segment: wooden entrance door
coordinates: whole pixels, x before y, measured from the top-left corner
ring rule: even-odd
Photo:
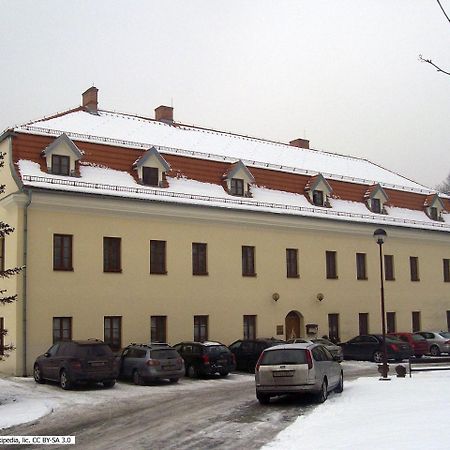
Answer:
[[[302,337],[300,335],[300,318],[297,312],[292,311],[286,316],[285,320],[286,340],[291,339]]]

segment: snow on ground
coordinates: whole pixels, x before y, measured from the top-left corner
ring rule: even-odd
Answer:
[[[263,447],[264,450],[296,450],[300,448],[319,450],[339,450],[362,449],[367,450],[390,449],[421,450],[425,449],[442,450],[450,448],[450,428],[448,424],[448,406],[450,398],[450,372],[423,372],[413,374],[413,378],[400,378],[392,377],[390,381],[379,381],[377,377],[362,378],[346,383],[342,394],[334,394],[323,404],[314,409],[310,414],[301,416],[291,425],[278,434],[274,441]]]

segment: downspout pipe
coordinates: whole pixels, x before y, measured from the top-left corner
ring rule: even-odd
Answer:
[[[26,377],[27,375],[27,273],[28,269],[27,265],[28,249],[28,209],[31,204],[32,200],[32,190],[27,188],[26,192],[28,199],[24,207],[24,230],[23,253],[23,312],[23,337],[22,335],[23,343],[23,376]]]

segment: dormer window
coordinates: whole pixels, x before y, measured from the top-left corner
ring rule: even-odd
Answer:
[[[244,179],[232,178],[231,181],[230,195],[240,196],[244,196]]]
[[[52,155],[51,162],[52,160],[51,167],[51,173],[57,175],[70,175],[70,160],[69,156],[56,155]]]
[[[142,183],[143,185],[152,186],[158,186],[159,184],[159,172],[158,168],[150,167],[143,167],[142,170]]]
[[[73,142],[67,135],[63,133],[48,146],[43,150],[42,155],[46,160],[47,171],[52,174],[66,176],[75,176],[78,172],[78,162],[83,156],[83,152],[79,150],[77,146]]]
[[[371,206],[371,210],[372,212],[380,214],[382,212],[381,205],[381,200],[378,198],[372,198],[370,202]]]
[[[170,166],[157,150],[154,146],[145,152],[134,164],[133,167],[137,172],[137,177],[140,183],[147,186],[158,187],[167,187],[168,185],[164,175],[170,170]]]
[[[329,200],[333,192],[332,188],[323,175],[320,173],[310,178],[305,187],[306,194],[305,195],[309,202],[316,206],[323,207],[331,207]]]
[[[317,206],[324,206],[324,198],[323,191],[319,190],[314,190],[313,193],[313,204]]]
[[[443,221],[442,213],[445,212],[444,204],[437,194],[429,194],[426,198],[424,205],[426,213],[431,220],[438,221]]]
[[[429,208],[430,218],[433,220],[438,220],[438,209],[435,207],[431,207]]]
[[[255,181],[253,176],[247,167],[240,160],[235,163],[231,165],[230,169],[224,173],[223,178],[223,185],[225,189],[230,195],[244,197],[251,197],[251,193],[250,189],[251,185]]]

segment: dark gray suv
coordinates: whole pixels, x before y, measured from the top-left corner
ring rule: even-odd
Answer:
[[[89,340],[85,341],[62,341],[55,344],[45,353],[36,359],[33,370],[34,378],[37,383],[42,383],[46,380],[57,381],[63,389],[71,389],[76,383],[97,382],[102,382],[105,387],[110,387],[114,386],[118,373],[118,367],[114,356],[109,346],[100,340]]]
[[[169,345],[157,343],[158,344],[131,344],[124,349],[120,358],[120,377],[125,378],[132,379],[135,384],[139,385],[148,382],[164,379],[168,379],[172,383],[176,383],[180,378],[184,376],[185,370],[184,361],[175,349]]]

